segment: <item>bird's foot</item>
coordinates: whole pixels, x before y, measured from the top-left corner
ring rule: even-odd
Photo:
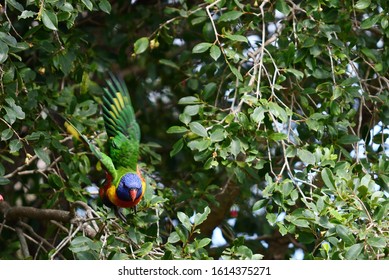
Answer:
[[[123,222],[127,223],[127,220],[122,211],[122,208],[115,208],[115,212],[116,216],[120,218]]]

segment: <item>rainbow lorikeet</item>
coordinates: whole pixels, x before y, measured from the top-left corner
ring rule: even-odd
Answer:
[[[107,86],[104,90],[103,101],[103,118],[108,138],[108,153],[103,153],[83,135],[69,122],[65,122],[65,125],[68,130],[75,130],[88,145],[93,154],[98,158],[106,171],[106,180],[103,186],[99,189],[99,194],[104,204],[114,209],[122,220],[126,220],[123,215],[119,210],[121,208],[133,208],[136,213],[136,205],[141,201],[146,189],[146,183],[137,165],[139,154],[140,130],[138,123],[136,121],[128,90],[124,82],[112,76],[107,82]]]
[[[132,106],[128,90],[124,82],[112,77],[111,81],[107,81],[108,88],[104,88],[103,105],[103,117],[108,139],[109,157],[105,157],[101,159],[102,164],[106,167],[107,173],[105,185],[100,190],[100,196],[105,204],[119,207],[136,209],[136,205],[141,201],[146,189],[146,182],[137,166],[139,154],[140,130],[135,118],[134,110]]]

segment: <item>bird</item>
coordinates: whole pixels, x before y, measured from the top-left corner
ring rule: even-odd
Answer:
[[[137,206],[144,196],[146,189],[146,181],[138,165],[140,142],[140,128],[136,120],[128,89],[124,81],[111,74],[110,79],[106,80],[106,87],[103,88],[103,97],[102,112],[104,124],[107,135],[106,152],[103,152],[74,126],[69,120],[65,119],[53,110],[49,110],[49,114],[56,123],[61,122],[68,132],[87,145],[92,153],[100,162],[105,170],[105,182],[99,189],[99,195],[104,205],[113,208],[118,217],[125,222],[127,221],[121,210],[123,208],[129,208],[133,209],[135,214],[137,213]]]
[[[146,189],[146,182],[138,165],[140,138],[140,129],[136,120],[129,93],[124,81],[119,79],[111,75],[111,79],[106,81],[107,87],[104,88],[103,102],[103,118],[106,131],[108,138],[108,157],[103,156],[100,160],[106,169],[106,180],[104,185],[100,188],[99,193],[102,200],[105,205],[113,207],[126,208],[132,208],[136,214],[136,207],[143,197]]]

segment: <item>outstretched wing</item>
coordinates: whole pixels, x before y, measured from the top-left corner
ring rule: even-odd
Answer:
[[[61,115],[56,112],[56,111],[49,109],[49,115],[60,127],[64,127],[68,133],[69,133],[78,140],[82,140],[89,148],[96,158],[102,163],[106,170],[110,173],[113,178],[117,178],[117,172],[111,158],[107,155],[99,150],[95,145],[90,142],[88,138],[84,135],[68,120]]]
[[[112,160],[109,156],[99,150],[100,149],[93,144],[92,144],[86,136],[80,133],[80,132],[73,124],[68,121],[65,123],[65,127],[69,126],[75,131],[79,134],[84,143],[88,145],[89,148],[94,155],[103,165],[108,172],[113,178],[117,178],[117,172]]]
[[[132,141],[140,142],[140,129],[135,117],[134,110],[132,106],[128,90],[123,80],[119,79],[112,75],[110,80],[107,81],[107,87],[103,89],[105,93],[103,97],[103,117],[108,137],[114,137],[119,134],[119,132],[128,137]]]

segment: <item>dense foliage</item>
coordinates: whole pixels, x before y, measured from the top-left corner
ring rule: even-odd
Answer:
[[[288,259],[298,250],[307,259],[387,259],[389,255],[389,162],[388,158],[389,92],[389,1],[383,0],[240,1],[236,0],[180,1],[126,0],[5,0],[0,9],[0,192],[4,200],[0,205],[0,258],[67,259],[261,259]],[[70,120],[84,134],[103,150],[106,138],[101,115],[102,88],[110,72],[123,78],[129,88],[142,134],[141,164],[148,181],[148,190],[136,213],[127,210],[128,224],[123,223],[97,199],[92,186],[102,184],[104,172],[87,147],[49,117],[48,109],[54,110]],[[215,228],[222,232],[226,242],[210,238]]]

